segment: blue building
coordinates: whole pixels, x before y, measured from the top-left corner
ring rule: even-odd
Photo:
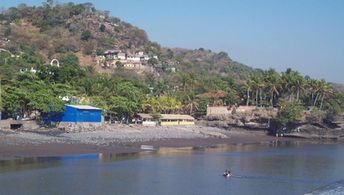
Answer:
[[[66,105],[66,108],[64,112],[54,113],[47,113],[43,115],[43,122],[46,124],[69,123],[78,124],[91,123],[100,124],[102,120],[102,109],[90,106],[84,105]]]

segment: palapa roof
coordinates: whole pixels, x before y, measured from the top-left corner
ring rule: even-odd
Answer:
[[[152,119],[154,118],[150,115],[151,114],[141,113],[136,114],[142,118],[147,119]]]

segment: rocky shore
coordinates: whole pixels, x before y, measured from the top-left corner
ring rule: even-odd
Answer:
[[[278,140],[288,140],[288,138],[279,138],[268,136],[262,131],[249,131],[235,128],[227,129],[223,129],[215,127],[196,126],[160,127],[150,127],[136,126],[118,125],[106,126],[88,129],[88,131],[81,131],[81,129],[69,131],[58,129],[43,129],[27,130],[23,129],[19,130],[0,130],[0,158],[10,158],[16,156],[50,156],[66,154],[96,153],[101,152],[122,153],[142,151],[140,146],[144,144],[156,147],[184,147],[188,146],[207,147],[214,146],[220,144],[238,144],[267,143]]]
[[[138,125],[104,125],[87,127],[73,126],[66,127],[62,129],[54,128],[25,129],[15,130],[0,130],[0,159],[4,159],[16,157],[35,156],[53,156],[71,154],[96,153],[129,153],[142,151],[141,145],[148,145],[155,148],[164,147],[212,147],[221,144],[274,144],[286,141],[311,142],[315,140],[299,139],[294,137],[304,138],[300,135],[305,131],[299,131],[298,134],[290,134],[291,137],[281,137],[269,136],[267,131],[237,128],[231,127],[222,128],[197,125],[193,126],[145,127]],[[308,138],[321,138],[311,136]],[[317,139],[317,142],[321,141],[321,139]]]
[[[11,145],[26,144],[60,143],[71,144],[91,144],[99,146],[105,146],[114,143],[129,143],[144,142],[168,139],[191,139],[214,138],[229,138],[229,131],[223,130],[218,128],[195,126],[165,127],[147,127],[139,126],[117,125],[104,125],[99,127],[68,127],[68,130],[64,129],[63,130],[55,128],[56,129],[16,130],[5,130],[0,131],[1,141],[2,143],[6,143]]]

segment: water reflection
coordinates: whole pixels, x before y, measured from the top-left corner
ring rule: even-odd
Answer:
[[[18,171],[22,170],[35,169],[48,168],[54,166],[59,166],[61,165],[61,161],[59,160],[63,157],[43,157],[45,158],[39,157],[35,157],[31,158],[23,158],[11,160],[0,160],[0,174],[1,172],[12,171]]]
[[[176,148],[166,147],[161,147],[156,150],[150,151],[146,151],[130,153],[113,153],[109,152],[105,153],[73,155],[69,155],[53,157],[39,157],[21,158],[9,160],[0,160],[0,172],[5,171],[42,168],[47,167],[55,166],[59,166],[63,164],[71,161],[86,160],[97,160],[101,162],[112,162],[128,160],[140,159],[152,157],[172,157],[190,155],[194,154],[215,153],[221,153],[225,152],[234,155],[241,154],[239,155],[244,156],[243,152],[244,153],[256,152],[267,147],[281,147],[300,146],[301,144],[297,142],[292,142],[286,141],[284,142],[279,141],[271,142],[267,144],[238,144],[230,145],[222,144],[214,146],[208,147],[180,147]],[[296,160],[299,161],[300,159]]]
[[[158,150],[124,154],[108,153],[41,158],[42,157],[0,161],[0,194],[278,194],[302,194],[308,192],[317,187],[342,179],[344,156],[344,146],[335,144],[319,145],[304,144],[289,142],[277,142],[273,143],[250,145],[241,144],[235,145],[220,145],[213,147],[158,148]],[[230,169],[234,174],[233,178],[225,179],[221,176],[224,169]]]

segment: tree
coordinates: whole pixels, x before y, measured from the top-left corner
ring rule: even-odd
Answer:
[[[116,63],[115,64],[118,69],[122,69],[124,66],[124,64],[120,61],[116,61]]]
[[[52,8],[54,5],[54,0],[47,0],[47,4]]]
[[[246,106],[249,106],[250,98],[250,93],[253,86],[253,81],[251,80],[247,80],[245,84],[246,92]]]
[[[141,89],[133,84],[132,82],[119,82],[116,86],[114,90],[116,95],[125,97],[132,101],[139,103],[144,97],[144,95]]]
[[[168,89],[168,87],[165,83],[164,81],[159,81],[154,89],[154,93],[155,95],[160,96],[166,93]]]
[[[179,75],[179,79],[180,81],[184,92],[186,92],[187,89],[192,90],[196,87],[197,82],[196,75],[193,73],[180,73]]]
[[[202,98],[198,99],[198,108],[195,114],[197,118],[198,117],[205,116],[207,114],[207,110],[208,102],[209,100],[205,98]]]
[[[91,55],[93,52],[94,46],[92,42],[87,42],[85,43],[84,44],[84,48],[83,53],[86,55]]]
[[[36,110],[42,112],[58,112],[63,111],[65,102],[53,95],[52,91],[49,89],[44,89],[43,87],[43,89],[36,91],[33,93],[28,94],[28,97],[30,101],[28,104],[29,108],[32,110]]]
[[[106,100],[107,99],[103,99],[105,98],[101,96],[92,96],[90,97],[91,101],[91,105],[94,106],[104,109],[102,110],[105,112],[109,110],[109,106]]]
[[[155,85],[156,81],[155,75],[152,73],[147,73],[145,76],[145,80],[147,84],[151,87],[153,87]]]
[[[104,49],[102,48],[98,48],[96,52],[97,56],[101,56],[104,55]]]
[[[20,113],[22,112],[25,105],[28,101],[27,96],[24,90],[23,89],[12,86],[5,86],[2,94],[2,102],[4,106],[4,110],[8,112],[13,114],[16,113]]]
[[[9,37],[11,36],[12,32],[11,28],[9,25],[6,29],[5,27],[4,36],[8,38]]]
[[[223,52],[220,52],[216,55],[220,58],[228,58],[229,59],[228,53],[221,51]]]
[[[56,80],[59,82],[63,83],[70,82],[68,83],[76,82],[84,75],[84,71],[80,68],[79,64],[79,60],[77,56],[76,57],[73,53],[69,53],[65,55],[62,55],[61,57],[60,64],[61,66],[57,69],[56,76]]]
[[[245,88],[250,87],[250,90],[255,91],[255,106],[262,105],[262,95],[264,87],[266,86],[264,80],[263,81],[263,76],[259,73],[257,73],[253,75],[248,79],[246,86],[247,87]],[[253,91],[252,94],[253,96]],[[248,86],[249,85],[251,86]]]
[[[174,113],[178,111],[182,108],[182,103],[175,98],[174,97],[164,96],[157,97],[151,96],[147,96],[142,102],[141,106],[141,110],[144,112],[153,113],[153,112],[166,113]]]
[[[155,58],[150,58],[147,62],[148,64],[154,67],[158,64],[158,60]]]
[[[266,84],[266,88],[268,92],[270,95],[270,105],[273,106],[274,106],[274,102],[279,94],[280,82],[280,75],[273,69],[269,69],[269,70],[264,72],[264,80]]]
[[[192,99],[189,95],[188,97],[187,95],[188,99],[184,107],[185,111],[189,113],[190,115],[194,115],[195,113],[198,109],[199,104],[197,100],[193,98]]]
[[[92,35],[90,31],[88,30],[84,31],[83,31],[80,38],[82,39],[80,40],[87,41],[91,38]]]
[[[289,68],[285,71],[287,72],[282,73],[281,82],[281,84],[286,93],[290,93],[288,94],[289,98],[288,97],[289,101],[294,101],[296,95],[296,101],[299,101],[301,93],[304,91],[305,83],[306,83],[304,78],[300,75],[300,73]]]
[[[342,92],[337,92],[332,95],[334,96],[330,98],[326,101],[324,101],[324,106],[325,110],[326,110],[332,115],[343,114],[344,112],[344,93]]]
[[[317,91],[318,89],[318,94],[321,98],[320,101],[320,105],[319,109],[322,110],[325,97],[327,97],[334,92],[333,91],[333,90],[331,86],[323,79],[318,82]],[[316,101],[315,104],[316,106]]]
[[[71,66],[76,68],[80,66],[79,60],[77,56],[73,53],[70,52],[65,55],[62,55],[60,61],[60,63],[62,67],[65,66]]]
[[[136,102],[129,99],[125,97],[118,96],[114,96],[109,99],[109,110],[115,112],[120,118],[124,117],[128,123],[128,119],[134,115],[139,107],[139,104]]]
[[[296,101],[299,101],[300,97],[300,93],[304,91],[305,83],[305,81],[303,77],[297,72],[297,74],[295,76],[295,80],[296,96]]]
[[[277,122],[281,124],[283,126],[287,126],[288,124],[295,123],[300,120],[301,114],[301,113],[303,109],[302,105],[298,102],[284,102],[283,104],[282,102],[277,118]]]
[[[102,23],[99,29],[101,32],[105,32],[106,28],[107,27],[103,24]]]

